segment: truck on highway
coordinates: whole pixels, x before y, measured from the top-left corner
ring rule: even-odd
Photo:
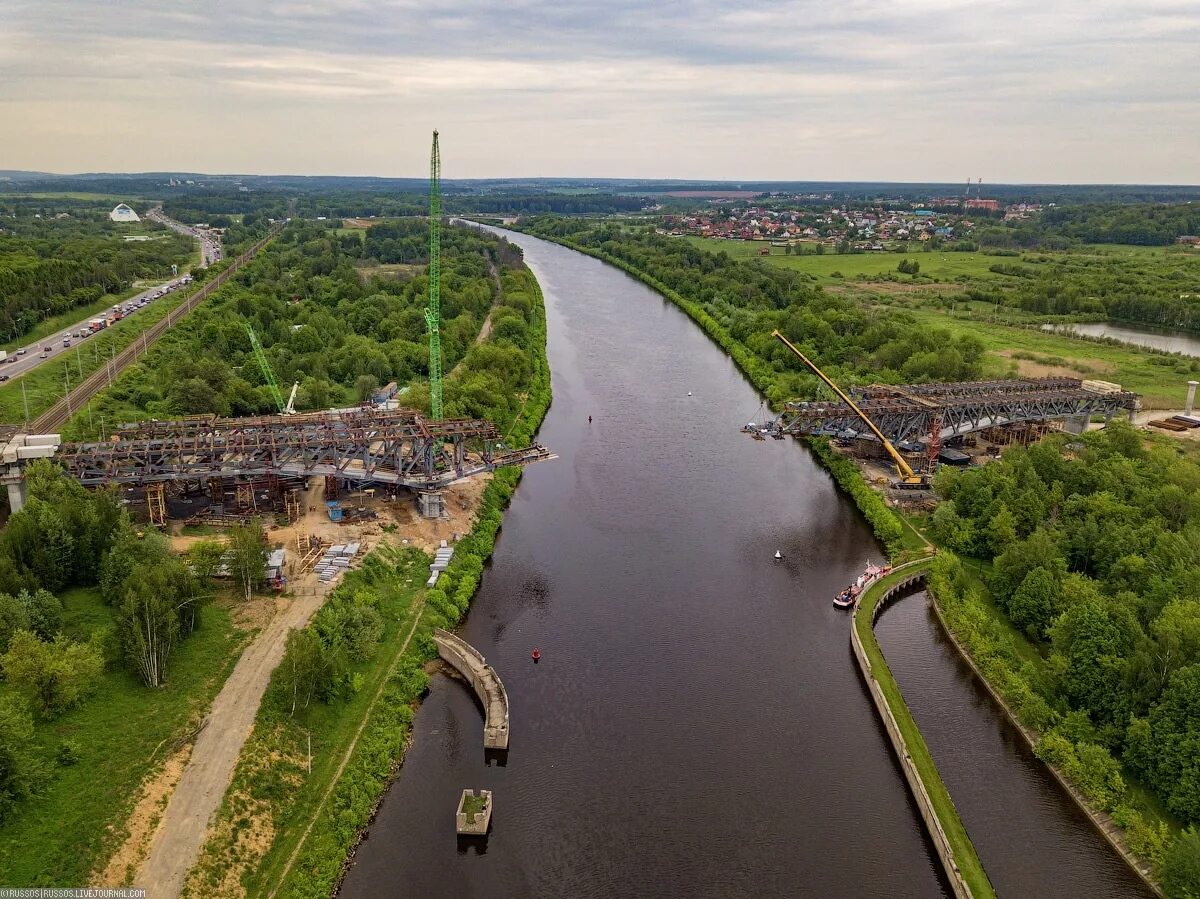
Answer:
[[[5,351],[0,351],[0,363],[8,361],[8,353]]]
[[[93,333],[100,331],[106,328],[108,324],[107,318],[100,317],[102,318],[95,318],[89,321],[88,326]]]

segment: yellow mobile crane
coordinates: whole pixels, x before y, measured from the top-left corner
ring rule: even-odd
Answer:
[[[890,441],[848,395],[841,390],[816,364],[809,359],[778,330],[774,330],[772,336],[776,337],[794,353],[844,402],[851,408],[881,442],[894,463],[899,480],[893,486],[903,489],[921,489],[929,486],[925,476],[916,474],[911,467]]]

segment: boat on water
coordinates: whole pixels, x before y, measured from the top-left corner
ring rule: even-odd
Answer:
[[[833,603],[837,608],[846,609],[854,608],[862,594],[872,583],[888,574],[892,568],[886,564],[880,566],[868,561],[862,574],[850,585],[834,596]]]

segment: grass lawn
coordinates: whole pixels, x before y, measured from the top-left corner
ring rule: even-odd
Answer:
[[[1012,258],[991,256],[976,252],[924,251],[917,243],[905,254],[890,252],[873,252],[850,254],[825,253],[821,255],[788,256],[782,247],[772,247],[764,241],[738,241],[693,237],[686,237],[688,241],[705,250],[726,253],[733,258],[761,258],[764,262],[809,274],[823,284],[839,284],[841,280],[831,276],[840,271],[847,283],[860,274],[871,277],[896,272],[897,265],[904,259],[920,262],[920,274],[941,281],[955,281],[962,276],[1004,282],[1009,277],[990,272],[989,267],[999,262],[1020,262]],[[760,250],[770,248],[769,256],[760,256]]]
[[[875,608],[888,588],[920,568],[914,566],[886,577],[870,588],[860,602],[853,624],[870,663],[873,674],[881,689],[907,745],[907,749],[919,773],[949,843],[956,862],[974,897],[995,897],[994,891],[950,796],[937,770],[930,753],[892,675],[873,632],[872,617]]]
[[[35,720],[37,753],[46,761],[49,779],[37,797],[18,806],[0,827],[0,882],[6,885],[43,886],[84,885],[90,873],[115,847],[142,780],[164,757],[163,747],[193,728],[232,668],[247,634],[233,628],[227,608],[211,604],[203,610],[200,628],[180,643],[170,662],[168,684],[159,690],[150,690],[118,661],[106,671],[96,693],[76,708],[51,721]],[[97,627],[112,623],[112,609],[103,604],[96,589],[71,589],[64,594],[64,631],[82,639]],[[56,750],[68,738],[81,746],[79,762],[66,768],[55,764]]]

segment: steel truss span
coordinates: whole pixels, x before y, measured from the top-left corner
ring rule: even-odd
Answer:
[[[851,396],[893,444],[928,442],[934,434],[940,440],[1002,425],[1063,419],[1083,420],[1098,415],[1108,420],[1120,414],[1129,414],[1141,407],[1138,395],[1127,391],[1099,392],[1082,387],[1082,380],[1069,378],[1039,379],[945,383],[895,386],[879,385],[849,390]],[[865,430],[863,424],[851,408],[840,401],[788,402],[779,417],[765,426],[764,431],[774,435],[834,435]]]
[[[53,458],[84,485],[147,484],[156,482],[269,475],[290,476],[328,475],[355,481],[407,487],[418,490],[436,490],[464,478],[506,466],[521,465],[554,457],[538,443],[516,451],[502,447],[494,424],[476,420],[429,421],[412,409],[388,411],[369,410],[244,418],[196,418],[174,421],[151,421],[125,427],[104,442],[61,444]]]

